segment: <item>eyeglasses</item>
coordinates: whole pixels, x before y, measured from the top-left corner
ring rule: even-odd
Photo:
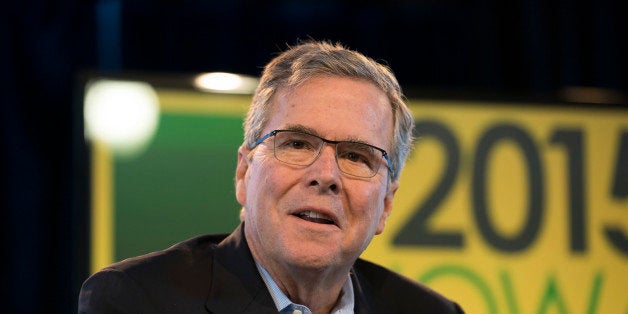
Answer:
[[[284,130],[274,130],[258,139],[250,148],[253,149],[270,137],[274,137],[274,155],[276,159],[284,163],[293,165],[308,166],[312,164],[320,155],[324,143],[335,144],[335,157],[337,165],[342,172],[354,176],[368,178],[373,177],[377,173],[382,162],[382,157],[386,160],[389,171],[392,171],[392,166],[387,152],[380,148],[364,143],[348,141],[336,141],[328,140],[318,136],[300,131]]]

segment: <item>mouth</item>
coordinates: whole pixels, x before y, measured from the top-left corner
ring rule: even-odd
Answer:
[[[311,222],[321,224],[334,225],[335,223],[334,219],[331,217],[325,214],[319,212],[311,211],[304,211],[302,212],[294,213],[293,215],[301,219]]]

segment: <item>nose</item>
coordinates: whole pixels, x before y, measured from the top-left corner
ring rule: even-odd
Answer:
[[[340,171],[337,164],[335,154],[335,145],[324,145],[321,149],[320,154],[313,164],[308,167],[308,181],[309,186],[316,187],[322,193],[338,193],[341,187],[340,175]]]

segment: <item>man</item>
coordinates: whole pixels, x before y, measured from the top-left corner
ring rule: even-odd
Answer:
[[[400,87],[389,69],[360,54],[337,45],[319,42],[309,42],[294,47],[281,54],[266,66],[244,124],[245,140],[239,149],[235,180],[236,198],[242,206],[240,226],[230,235],[205,235],[180,243],[168,249],[116,263],[95,274],[83,284],[79,301],[79,312],[94,313],[130,312],[135,313],[463,313],[457,305],[424,286],[376,265],[358,258],[375,235],[382,232],[392,209],[393,197],[399,185],[398,178],[412,141],[413,117],[404,103]]]

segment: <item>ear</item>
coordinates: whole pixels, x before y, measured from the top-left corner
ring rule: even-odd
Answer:
[[[246,202],[246,176],[249,166],[250,161],[248,157],[249,150],[244,145],[239,146],[235,180],[236,198],[239,204],[244,207]]]
[[[383,232],[387,218],[388,218],[392,210],[394,196],[399,186],[399,181],[395,181],[390,183],[384,199],[384,208],[379,220],[377,227],[376,234],[380,234]]]

